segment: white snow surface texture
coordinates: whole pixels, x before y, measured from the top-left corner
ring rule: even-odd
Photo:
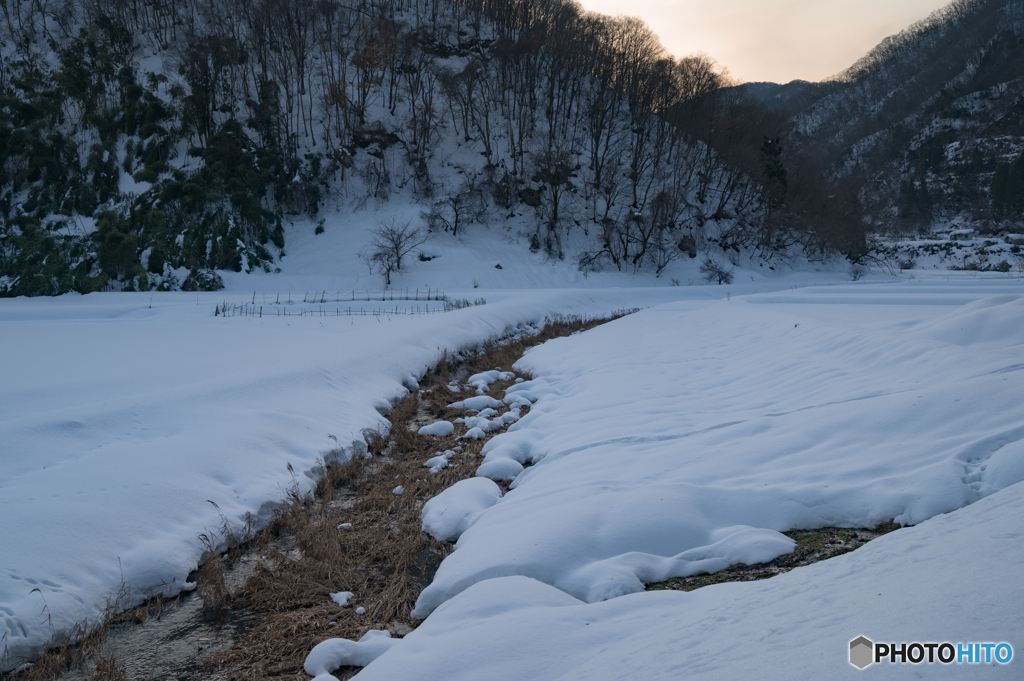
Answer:
[[[392,639],[388,631],[370,630],[357,642],[344,639],[329,639],[315,646],[308,656],[304,664],[305,671],[313,677],[315,681],[337,680],[330,672],[343,665],[356,666],[366,666],[397,643],[400,639]]]
[[[530,351],[517,365],[537,378],[509,390],[536,401],[529,413],[486,445],[486,464],[533,464],[518,475],[510,492],[475,517],[416,605],[424,624],[360,674],[360,678],[517,679],[832,678],[857,671],[847,663],[848,641],[862,634],[875,641],[1008,641],[1022,654],[1024,473],[1024,293],[1019,282],[935,279],[884,285],[809,288],[705,303],[666,304]],[[912,525],[849,554],[765,581],[709,587],[693,593],[641,591],[645,583],[768,558],[788,550],[780,530],[826,526],[869,527],[888,519]],[[950,665],[942,676],[1015,675],[1008,666]],[[909,672],[898,665],[869,670],[888,678]]]
[[[443,314],[382,317],[259,316],[214,317],[216,303],[250,303],[254,293],[118,293],[0,300],[0,656],[7,648],[6,668],[35,653],[57,633],[84,619],[94,623],[124,580],[135,603],[161,590],[166,596],[191,587],[185,580],[202,556],[201,532],[218,537],[223,517],[238,531],[248,513],[265,520],[294,481],[286,466],[291,463],[301,494],[312,489],[318,457],[335,445],[330,433],[349,452],[365,431],[389,426],[382,414],[447,350],[453,352],[551,315],[562,313],[603,314],[619,308],[655,304],[688,296],[717,297],[725,290],[660,287],[655,289],[487,291],[487,304]],[[376,309],[390,304],[354,301],[340,307]]]
[[[500,488],[491,480],[479,476],[459,481],[425,503],[422,512],[422,530],[440,541],[454,541],[478,518],[481,513],[495,504],[502,496]]]
[[[1020,579],[1024,556],[1020,522],[1024,515],[1024,484],[1017,484],[965,508],[879,538],[853,552],[763,581],[714,585],[691,592],[653,590],[589,605],[537,580],[517,575],[480,581],[438,608],[424,623],[355,677],[360,681],[429,679],[451,681],[518,681],[525,679],[572,681],[649,681],[759,679],[777,680],[872,679],[1018,679],[1024,635],[1020,625],[1024,602]],[[849,641],[861,635],[880,642],[1009,642],[1015,651],[1011,664],[875,664],[861,672],[847,662]]]
[[[514,478],[513,489],[469,526],[418,601],[414,615],[421,618],[477,581],[519,574],[549,584],[584,602],[595,602],[640,591],[646,583],[768,560],[791,550],[792,544],[780,531],[825,526],[872,527],[888,519],[910,525],[959,508],[1024,479],[1024,296],[1015,281],[1006,295],[999,288],[910,283],[901,286],[823,287],[740,298],[697,306],[687,302],[666,304],[571,337],[554,340],[528,352],[517,366],[538,377],[506,391],[536,400],[529,414],[487,443],[481,474],[498,461],[511,465],[534,464]],[[964,305],[963,294],[971,290],[980,297]]]
[[[1019,628],[1003,626],[1003,607],[1021,612],[1020,486],[971,505],[1024,479],[1024,286],[1012,277],[955,273],[895,283],[788,289],[794,281],[806,286],[814,276],[746,285],[647,289],[487,291],[487,304],[446,314],[412,317],[213,317],[215,302],[249,302],[251,293],[100,294],[0,301],[0,529],[0,622],[8,666],[35,652],[57,632],[86,617],[94,622],[124,579],[134,599],[181,590],[203,554],[197,534],[216,532],[225,518],[236,530],[249,514],[264,520],[294,481],[303,493],[313,489],[317,460],[337,439],[350,453],[366,431],[388,426],[382,414],[439,356],[555,313],[598,313],[641,304],[659,306],[530,352],[521,364],[537,378],[493,397],[507,404],[535,402],[527,415],[489,443],[484,467],[516,479],[513,490],[490,505],[459,502],[461,538],[418,603],[417,614],[436,613],[405,640],[345,649],[364,664],[391,647],[363,673],[394,669],[400,678],[530,678],[537,659],[551,661],[535,677],[671,677],[728,664],[707,652],[745,635],[750,655],[781,656],[792,641],[828,670],[856,634],[912,641],[894,625],[915,621],[942,638],[1010,640],[1020,654]],[[759,584],[709,589],[706,594],[635,594],[642,582],[776,556],[792,544],[778,532],[795,526],[868,525],[893,518],[922,527],[895,533],[842,559]],[[838,614],[879,583],[885,601],[846,625]],[[559,639],[561,613],[574,611],[591,623],[579,639]],[[483,648],[459,637],[461,622],[499,637]],[[966,506],[934,533],[927,519]],[[431,656],[409,653],[430,634]],[[685,646],[707,640],[699,656]],[[947,600],[921,597],[933,588]]]

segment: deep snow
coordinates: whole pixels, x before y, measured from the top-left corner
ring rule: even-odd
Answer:
[[[647,591],[589,605],[537,580],[518,575],[480,581],[436,610],[424,623],[355,677],[362,681],[382,679],[444,679],[452,681],[543,679],[573,680],[794,679],[881,678],[1018,679],[1024,635],[1020,625],[1024,602],[1020,579],[1024,556],[1020,520],[1024,515],[1024,484],[1017,484],[970,506],[879,538],[853,552],[763,581],[713,585],[691,592]],[[1009,642],[1015,655],[1010,664],[876,664],[861,672],[847,662],[848,641],[863,635],[876,642]]]
[[[215,303],[261,301],[264,292],[345,289],[358,283],[347,275],[329,276],[331,252],[309,237],[320,261],[296,246],[295,268],[280,275],[226,275],[227,291],[214,293],[108,294],[0,301],[0,523],[5,551],[0,552],[0,614],[9,667],[82,618],[95,622],[106,600],[127,584],[135,602],[154,592],[178,592],[203,554],[199,533],[217,534],[224,518],[238,532],[247,517],[264,520],[291,484],[310,490],[318,457],[338,440],[347,447],[387,423],[381,414],[444,350],[455,351],[554,313],[602,314],[618,308],[670,304],[530,353],[522,365],[539,378],[511,390],[505,402],[538,401],[528,416],[490,446],[487,464],[495,477],[514,476],[530,461],[538,462],[499,503],[471,507],[452,531],[467,531],[420,604],[426,613],[487,576],[524,574],[590,600],[636,590],[636,573],[677,572],[680,565],[720,565],[786,550],[779,531],[789,522],[864,522],[898,516],[913,522],[976,500],[1018,476],[1010,446],[987,462],[975,460],[984,431],[1011,437],[1022,424],[1006,406],[1021,401],[1013,366],[1021,364],[1019,304],[992,296],[1021,294],[1020,280],[1008,275],[929,274],[888,284],[851,283],[841,274],[793,274],[772,279],[740,271],[736,285],[601,289],[596,284],[666,284],[662,279],[613,276],[572,281],[565,264],[534,262],[529,254],[497,271],[485,256],[460,260],[468,270],[581,289],[449,289],[452,297],[486,297],[487,304],[443,314],[375,317],[213,317]],[[594,523],[593,505],[567,503],[582,490],[642,484],[644,465],[674,481],[672,444],[685,438],[694,474],[669,499],[693,510],[679,525],[651,506],[607,506],[596,516],[608,533],[592,546],[585,530],[570,537],[581,550],[566,561],[564,546],[531,554],[527,543],[538,526],[525,502],[532,495],[568,509],[562,523],[531,541],[562,542],[572,523]],[[479,553],[514,508],[522,508],[522,528],[508,543],[528,549],[513,570],[498,551],[488,564]],[[415,263],[397,285],[454,287],[466,276],[458,263],[432,278],[421,276],[439,260]],[[863,446],[884,446],[899,465],[859,463]],[[713,506],[730,495],[767,502],[764,515],[741,504],[726,513]],[[920,422],[906,400],[922,380],[920,410],[940,409]],[[543,471],[557,471],[567,486],[559,495]],[[887,478],[875,491],[863,479],[870,472]],[[782,458],[788,473],[770,459],[789,447],[800,451]],[[834,483],[844,468],[857,474],[853,482]],[[380,302],[355,301],[349,307],[377,309]],[[762,438],[766,451],[739,444]],[[864,428],[863,418],[877,419],[878,432]],[[304,275],[303,258],[320,264]]]
[[[456,486],[432,502],[457,512],[458,522],[442,526],[435,508],[424,508],[424,529],[461,538],[419,600],[415,614],[427,622],[367,668],[358,678],[748,678],[828,678],[847,672],[847,643],[861,634],[878,641],[1007,641],[1019,652],[1024,594],[1019,577],[1024,558],[1019,528],[1024,502],[1024,381],[1024,290],[1015,278],[940,277],[890,284],[812,288],[739,297],[710,303],[672,302],[532,350],[516,365],[536,378],[506,390],[505,402],[526,398],[534,403],[528,415],[489,442],[479,474],[514,478],[513,489],[500,499],[475,502],[474,491]],[[792,546],[780,530],[826,526],[870,526],[892,519],[916,526],[884,537],[849,555],[764,582],[713,587],[693,593],[641,593],[644,583],[773,558]],[[978,673],[971,665],[955,665],[944,673],[957,677]],[[1013,675],[1015,668],[997,666],[986,671]]]
[[[910,525],[961,507],[1024,478],[1024,384],[1019,377],[1024,365],[1024,292],[1016,282],[958,286],[912,282],[908,285],[818,288],[733,299],[694,309],[688,302],[666,304],[528,352],[518,365],[538,378],[507,389],[506,396],[524,395],[536,402],[529,414],[485,445],[481,476],[500,461],[502,479],[519,470],[510,493],[469,527],[418,602],[415,615],[420,617],[477,581],[500,575],[532,576],[589,603],[637,591],[646,583],[720,569],[732,564],[762,562],[789,551],[793,544],[778,531],[832,525],[869,528],[888,519]],[[954,307],[969,291],[982,299]]]
[[[382,413],[441,356],[557,313],[604,314],[617,309],[695,296],[710,300],[726,291],[719,288],[664,287],[652,289],[488,291],[486,304],[446,313],[416,316],[293,317],[213,316],[220,302],[249,303],[253,293],[117,293],[0,300],[0,357],[4,357],[0,393],[0,625],[9,668],[79,620],[97,621],[107,599],[117,595],[123,581],[135,603],[158,591],[169,595],[190,587],[185,580],[203,555],[201,532],[219,539],[224,518],[237,533],[248,517],[264,521],[292,484],[309,492],[318,458],[337,442],[350,449],[366,432],[388,427]],[[355,301],[342,307],[379,309],[380,301]],[[290,310],[319,307],[295,302]]]

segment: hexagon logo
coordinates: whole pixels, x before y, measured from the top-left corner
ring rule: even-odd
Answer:
[[[849,661],[852,665],[862,670],[873,663],[873,649],[874,643],[862,635],[850,642]]]

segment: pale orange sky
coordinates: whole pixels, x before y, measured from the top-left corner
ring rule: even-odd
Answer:
[[[641,17],[659,35],[664,46],[678,56],[704,51],[729,70],[732,76],[743,81],[772,81],[784,83],[794,79],[817,81],[843,71],[885,37],[896,33],[935,10],[948,4],[948,0],[581,0],[586,9],[612,15],[625,14]]]

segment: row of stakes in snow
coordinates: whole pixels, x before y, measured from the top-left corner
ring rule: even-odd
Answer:
[[[215,306],[215,316],[233,317],[238,316],[252,316],[261,318],[265,315],[270,316],[312,316],[319,317],[411,315],[433,314],[486,304],[486,299],[479,297],[473,300],[465,299],[452,299],[438,290],[430,289],[422,299],[425,304],[431,301],[441,302],[441,306],[431,306],[427,304],[404,307],[364,309],[348,307],[343,309],[338,307],[333,311],[321,305],[326,302],[339,302],[343,300],[356,301],[355,290],[351,294],[351,298],[342,298],[340,292],[332,299],[328,299],[326,292],[317,292],[311,299],[308,293],[304,295],[303,303],[319,304],[317,308],[290,311],[286,308],[276,309],[278,305],[287,305],[293,303],[290,292],[285,303],[281,303],[279,292],[273,303],[267,303],[265,293],[262,304],[256,305],[256,291],[249,302],[238,304],[225,302]],[[407,293],[404,297],[400,294],[397,298],[392,294],[391,299],[382,296],[381,300],[417,301],[421,300],[421,292],[417,289],[412,296]],[[369,291],[367,291],[365,301],[371,301]],[[264,312],[264,305],[269,308]]]
[[[399,300],[414,301],[448,301],[447,295],[439,289],[428,288],[426,292],[416,289],[397,289],[391,288],[378,291],[362,291],[352,290],[346,295],[341,290],[330,296],[326,290],[304,293],[303,303],[319,303],[364,300],[368,302],[372,300],[389,301]],[[292,304],[291,293],[288,293],[286,304]],[[274,304],[281,304],[279,292]],[[254,290],[252,304],[255,304],[256,293]],[[266,293],[263,293],[263,302],[266,303]]]
[[[261,318],[265,316],[310,317],[350,317],[371,316],[375,317],[396,315],[415,316],[430,314],[446,313],[466,306],[443,305],[439,307],[417,306],[405,308],[398,307],[392,308],[355,309],[349,308],[337,308],[333,310],[321,307],[296,311],[271,309],[265,311],[262,305],[257,306],[249,304],[236,305],[224,303],[215,307],[215,316],[231,317],[240,316],[248,316]]]

